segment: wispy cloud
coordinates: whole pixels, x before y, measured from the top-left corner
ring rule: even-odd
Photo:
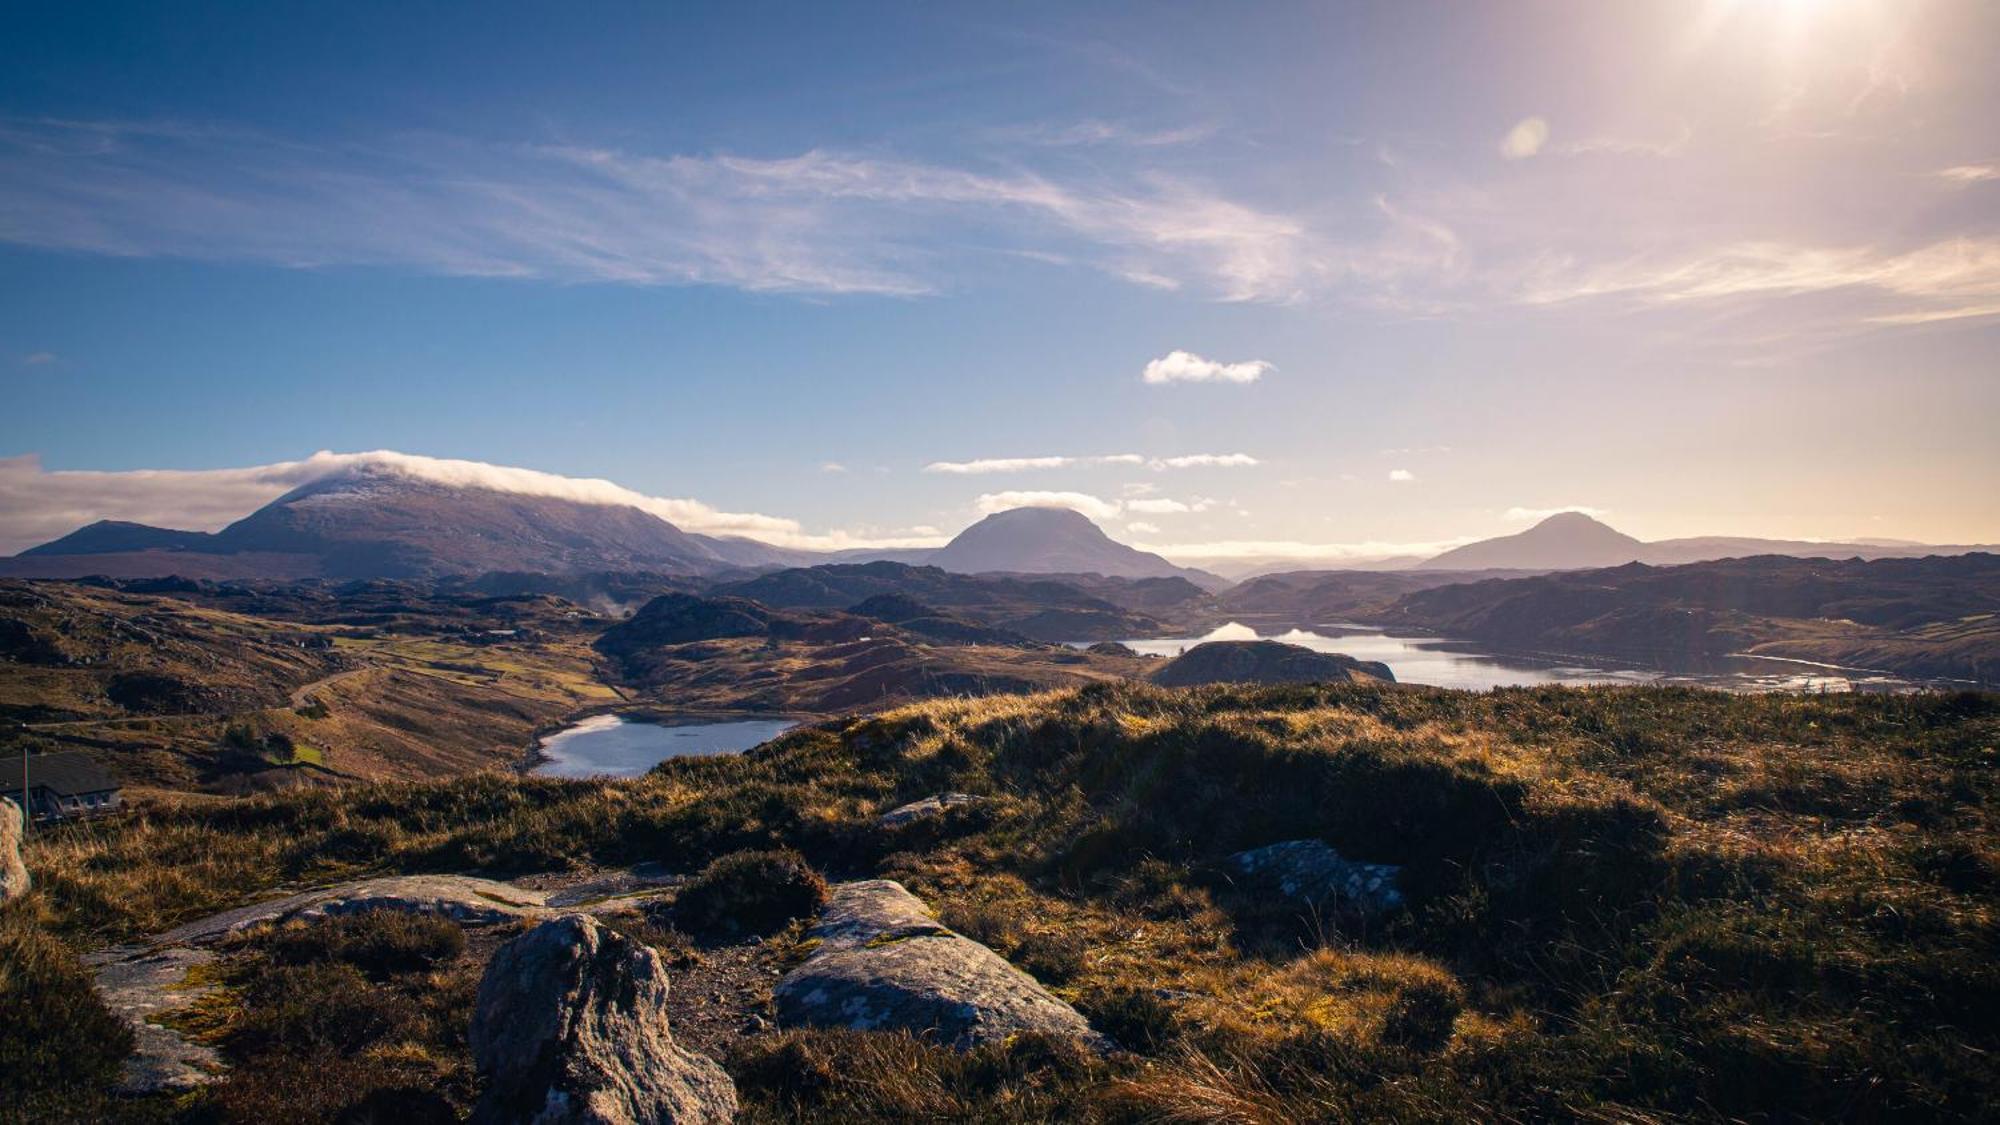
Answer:
[[[35,454],[0,459],[0,552],[14,553],[100,519],[127,520],[186,530],[214,531],[304,484],[345,473],[365,473],[416,478],[449,485],[641,509],[690,531],[748,537],[778,545],[815,549],[936,545],[936,536],[867,537],[840,531],[809,533],[795,520],[752,513],[727,512],[697,500],[646,495],[602,479],[568,477],[530,469],[385,451],[342,453],[323,451],[302,460],[247,467],[204,470],[45,470]]]
[[[107,122],[0,121],[0,241],[94,253],[257,262],[292,268],[356,265],[396,266],[440,274],[659,285],[712,284],[756,291],[914,295],[936,292],[972,271],[936,249],[968,232],[991,232],[1015,247],[1232,301],[1285,300],[1297,294],[1318,267],[1315,248],[1301,223],[1166,176],[1064,181],[1013,168],[1003,173],[815,149],[775,160],[729,155],[656,155],[570,145],[485,144],[435,135],[400,137],[371,144],[313,145],[242,130]]]
[[[1939,170],[1936,174],[1939,178],[1958,184],[1970,184],[1996,180],[2000,180],[2000,164],[1988,163],[1975,163],[1949,167]]]
[[[1408,470],[1399,468],[1389,471],[1386,478],[1393,483],[1410,483],[1416,480],[1415,474]]]
[[[1257,458],[1243,453],[1225,454],[1195,454],[1166,457],[1148,457],[1136,454],[1117,454],[1076,456],[1060,455],[979,459],[964,461],[939,461],[926,464],[923,472],[956,475],[978,475],[1103,466],[1142,466],[1157,471],[1194,468],[1222,468],[1251,467],[1261,464]]]
[[[1054,147],[1071,147],[1104,145],[1143,148],[1171,147],[1196,143],[1213,137],[1218,131],[1214,125],[1191,125],[1169,128],[1147,128],[1097,119],[1086,119],[1066,124],[1032,124],[1004,127],[988,131],[988,135],[995,141]]]
[[[1152,459],[1147,462],[1148,467],[1157,470],[1196,468],[1222,468],[1253,467],[1261,464],[1256,457],[1242,453],[1225,454],[1196,454]]]
[[[1164,356],[1148,361],[1141,376],[1145,383],[1156,385],[1177,382],[1217,382],[1247,384],[1260,379],[1275,366],[1263,360],[1228,362],[1214,361],[1188,351],[1176,349]]]
[[[1119,502],[1100,498],[1090,494],[1068,491],[1009,490],[1001,492],[982,494],[975,501],[975,509],[987,515],[1018,508],[1029,507],[1068,509],[1079,512],[1095,520],[1113,520],[1121,514],[1122,507]]]
[[[1638,259],[1595,269],[1579,269],[1566,263],[1553,266],[1527,282],[1520,295],[1525,303],[1546,305],[1591,298],[1615,297],[1655,306],[1750,297],[1786,297],[1849,290],[1895,305],[1862,318],[1874,323],[1890,324],[1991,315],[1992,306],[2000,303],[2000,239],[1960,238],[1901,251],[1886,251],[1870,247],[1810,247],[1764,242],[1737,243],[1693,256],[1666,260]]]
[[[46,366],[54,363],[58,357],[52,352],[46,351],[36,351],[23,356],[20,361],[23,366]]]

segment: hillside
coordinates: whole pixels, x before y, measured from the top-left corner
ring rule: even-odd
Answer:
[[[570,604],[541,599],[428,599],[394,584],[323,603],[279,593],[243,594],[240,607],[289,611],[290,620],[172,597],[60,583],[0,581],[0,751],[86,749],[125,783],[220,792],[386,778],[430,778],[515,765],[538,729],[581,708],[615,701],[586,642],[589,617]]]
[[[1399,597],[1418,590],[1501,577],[1519,577],[1525,572],[1506,570],[1460,571],[1438,570],[1412,571],[1286,571],[1252,578],[1219,594],[1216,601],[1226,618],[1252,624],[1310,627],[1361,619],[1390,605]]]
[[[476,871],[530,888],[626,887],[578,906],[658,953],[671,980],[671,1032],[725,1067],[747,1120],[1421,1121],[1984,1120],[2000,1094],[2000,971],[1990,953],[2000,893],[2000,792],[1986,751],[2000,736],[1995,695],[1745,697],[1681,689],[1512,690],[1487,695],[1351,685],[1178,691],[1122,686],[919,706],[797,731],[743,758],[684,758],[628,783],[496,778],[271,795],[233,804],[153,800],[141,816],[36,835],[26,854],[38,890],[0,920],[9,966],[0,999],[33,1017],[0,1023],[0,1051],[58,1050],[67,1066],[0,1070],[0,1095],[87,1120],[112,1108],[103,1091],[123,1047],[74,963],[75,951],[143,936],[274,892],[369,874]],[[124,1105],[164,1120],[354,1119],[358,1107],[423,1105],[433,1121],[466,1113],[482,1088],[465,1039],[482,970],[515,928],[416,921],[299,921],[226,941],[201,980],[216,992],[183,1024],[217,1046],[227,1078],[185,1098]],[[700,938],[673,884],[594,883],[643,861],[669,873],[756,871],[778,846],[830,881],[896,879],[936,912],[939,925],[981,943],[1068,1003],[1117,1049],[1102,1055],[1060,1035],[1019,1035],[960,1053],[889,1025],[863,1030],[782,1023],[769,984],[812,952],[802,919],[750,940]],[[1232,854],[1285,841],[1311,841],[1392,872],[1401,900],[1373,916],[1245,876]],[[918,828],[883,828],[883,811],[944,791],[979,799]]]
[[[1149,663],[1138,658],[1086,653],[999,634],[894,595],[880,595],[861,604],[871,613],[774,609],[744,598],[665,595],[649,603],[630,619],[606,630],[594,644],[610,661],[633,698],[679,709],[829,714],[875,709],[932,697],[1025,692],[1137,676]]]
[[[884,561],[864,564],[835,564],[778,571],[714,587],[713,594],[753,599],[771,606],[810,609],[843,609],[882,595],[907,597],[985,625],[1053,643],[1157,635],[1173,631],[1176,623],[1208,614],[1210,603],[1204,591],[1181,577],[1132,579],[1085,575],[956,574],[935,566],[914,566]]]
[[[1412,626],[1510,651],[1608,655],[1673,667],[1694,665],[1734,653],[1861,667],[1914,676],[2000,681],[2000,555],[1972,554],[1937,558],[1834,561],[1767,557],[1663,567],[1638,565],[1444,586],[1411,593],[1367,617],[1374,623]]]

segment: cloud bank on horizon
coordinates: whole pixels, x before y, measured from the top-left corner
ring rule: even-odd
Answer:
[[[571,477],[525,468],[380,450],[353,453],[319,451],[304,459],[237,468],[198,470],[46,470],[35,455],[0,458],[0,554],[12,554],[60,537],[98,520],[126,521],[182,530],[215,531],[304,485],[347,474],[405,477],[445,485],[640,509],[694,533],[742,537],[809,551],[941,547],[951,536],[938,528],[919,525],[888,533],[865,530],[808,531],[796,519],[725,511],[694,499],[650,496],[603,479]],[[1020,507],[1065,508],[1106,523],[1136,515],[1157,516],[1202,513],[1220,505],[1212,498],[1131,497],[1108,499],[1077,491],[1009,490],[978,494],[968,508],[980,516]],[[1145,548],[1176,558],[1214,560],[1253,556],[1360,560],[1436,552],[1435,543],[1282,543],[1246,542],[1150,545]],[[1158,534],[1159,526],[1141,520],[1126,525],[1133,534]],[[1453,547],[1471,539],[1439,541]]]

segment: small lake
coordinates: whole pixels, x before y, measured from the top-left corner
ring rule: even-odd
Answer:
[[[612,777],[625,778],[641,776],[658,763],[671,758],[709,756],[742,752],[774,738],[798,725],[794,720],[762,719],[677,723],[657,722],[615,715],[598,715],[544,738],[538,747],[545,760],[531,771],[537,775],[570,778]]]
[[[1567,661],[1491,653],[1442,637],[1393,634],[1375,627],[1352,625],[1321,626],[1325,633],[1297,629],[1264,635],[1233,621],[1201,637],[1133,639],[1120,642],[1143,654],[1171,657],[1204,641],[1268,639],[1388,665],[1398,682],[1470,690],[1507,686],[1670,683],[1696,684],[1742,691],[1841,691],[1906,686],[1897,678],[1858,670],[1831,668],[1759,657],[1726,658],[1714,668],[1682,673],[1600,664],[1583,658]]]

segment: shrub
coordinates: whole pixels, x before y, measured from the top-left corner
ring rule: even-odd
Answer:
[[[401,973],[426,971],[462,954],[466,943],[462,929],[451,920],[433,915],[378,910],[278,928],[263,938],[263,944],[274,962],[291,966],[334,961],[352,965],[376,980]]]
[[[773,933],[795,919],[814,914],[826,898],[826,881],[798,853],[785,849],[738,852],[712,862],[678,894],[672,911],[677,926],[693,934],[717,937]]]
[[[125,1022],[107,1008],[95,991],[89,974],[66,946],[35,924],[27,903],[0,909],[0,1105],[23,1121],[92,1120],[109,1109],[102,1096],[116,1078],[121,1061],[132,1049],[132,1035]]]
[[[1384,1041],[1424,1053],[1430,1053],[1441,1049],[1449,1043],[1455,1022],[1464,1005],[1461,989],[1447,982],[1439,980],[1420,980],[1402,987],[1385,1015],[1381,1033]]]

